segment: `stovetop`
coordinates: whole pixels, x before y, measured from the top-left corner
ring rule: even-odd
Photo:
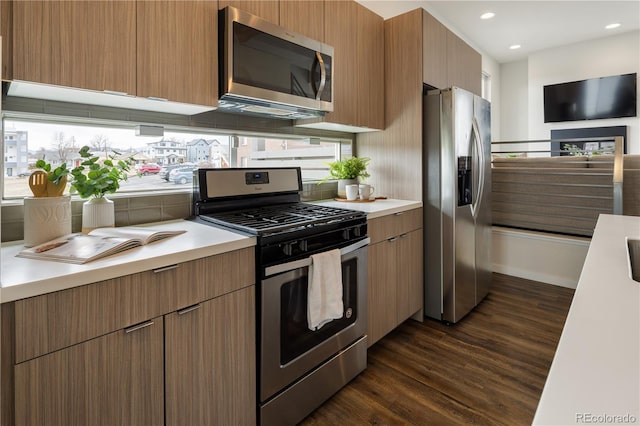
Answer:
[[[271,205],[232,211],[199,215],[204,220],[259,236],[284,232],[290,232],[295,230],[322,226],[356,219],[366,220],[365,214],[361,212],[311,204],[300,202],[283,204]]]

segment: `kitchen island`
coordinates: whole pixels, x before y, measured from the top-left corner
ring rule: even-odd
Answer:
[[[533,425],[562,425],[591,423],[604,424],[640,424],[640,284],[630,278],[630,268],[628,259],[626,237],[640,238],[640,217],[605,215],[600,214],[570,309],[536,413]]]

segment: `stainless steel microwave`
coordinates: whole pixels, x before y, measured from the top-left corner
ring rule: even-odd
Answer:
[[[333,110],[333,48],[323,43],[292,32],[241,10],[231,7],[227,7],[220,11],[220,31],[219,44],[220,58],[220,91],[219,110],[240,113],[248,113],[287,119],[298,119],[318,117]]]

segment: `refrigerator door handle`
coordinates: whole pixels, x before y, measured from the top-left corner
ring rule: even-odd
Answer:
[[[472,121],[472,132],[476,150],[474,150],[476,156],[478,168],[478,180],[477,195],[471,206],[472,215],[475,219],[479,211],[485,184],[485,168],[486,164],[483,145],[480,137],[481,133],[480,134],[478,123],[475,116]]]

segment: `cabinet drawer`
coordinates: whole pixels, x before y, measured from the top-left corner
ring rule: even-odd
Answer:
[[[15,302],[15,354],[17,363],[153,318],[254,283],[253,248],[249,248],[108,280],[21,300]]]
[[[368,220],[368,234],[371,239],[371,244],[373,244],[411,231],[422,228],[422,208],[419,208],[396,213],[374,219]]]

